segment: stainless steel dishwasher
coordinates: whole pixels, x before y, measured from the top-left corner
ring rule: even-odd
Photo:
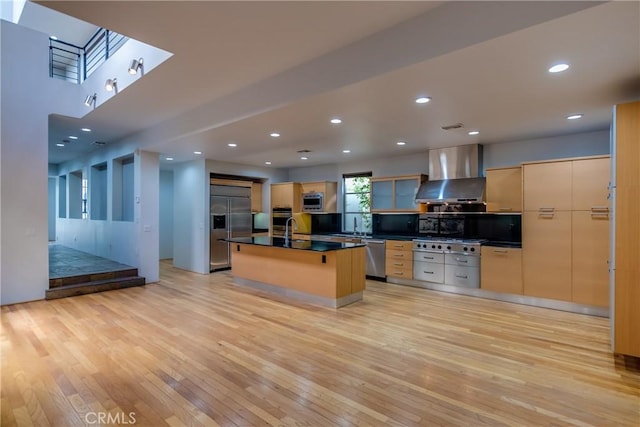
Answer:
[[[386,275],[385,272],[385,240],[367,238],[363,238],[361,242],[366,243],[366,275],[369,276],[384,279]]]

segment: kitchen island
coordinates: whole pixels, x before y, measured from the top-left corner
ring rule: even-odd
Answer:
[[[268,237],[243,237],[226,239],[231,245],[231,265],[235,283],[289,299],[335,308],[347,305],[362,299],[365,282],[365,244],[331,242],[308,240],[291,240],[286,244],[284,238]]]

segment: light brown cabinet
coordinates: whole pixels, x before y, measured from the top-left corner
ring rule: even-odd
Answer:
[[[293,212],[301,212],[301,183],[286,182],[282,183],[271,184],[271,209],[276,208],[291,208]]]
[[[407,279],[413,279],[413,245],[411,241],[407,241],[387,240],[385,245],[386,249],[385,258],[385,268],[386,276]]]
[[[591,210],[601,211],[608,210],[609,205],[608,196],[608,184],[610,180],[610,165],[611,161],[610,157],[602,157],[580,160],[576,160],[572,162],[572,210],[584,211]]]
[[[307,193],[323,193],[323,208],[322,212],[329,213],[333,213],[337,212],[337,182],[327,181],[321,181],[317,182],[309,182],[301,183],[301,190],[302,194]]]
[[[567,211],[572,209],[572,161],[557,161],[553,162],[524,164],[523,169],[523,179],[524,211],[530,211],[546,210]]]
[[[513,294],[523,294],[522,267],[522,250],[519,248],[505,248],[499,247],[483,246],[481,249],[481,289],[497,292]]]
[[[251,208],[252,212],[263,212],[262,203],[262,191],[263,187],[262,183],[253,182],[251,186]]]
[[[524,211],[523,220],[523,287],[525,295],[547,298],[603,307],[608,307],[608,219],[607,190],[609,179],[609,158],[604,156],[590,158],[570,159],[550,162],[526,163],[523,167]]]
[[[572,301],[578,303],[605,307],[609,307],[609,283],[608,268],[609,246],[609,212],[572,211]]]
[[[613,349],[615,353],[640,357],[640,224],[640,160],[640,100],[632,103],[617,105],[614,112],[615,176],[615,245],[613,249],[615,256],[614,284],[613,339]]]
[[[499,168],[486,169],[486,190],[487,212],[522,212],[522,166]]]
[[[524,212],[522,228],[523,246],[522,259],[524,294],[530,296],[567,301],[571,301],[572,291],[572,265],[571,250],[572,246],[571,221],[571,212],[567,211],[545,212]]]
[[[427,175],[411,175],[407,176],[387,177],[379,177],[371,178],[371,212],[419,212],[419,204],[415,202],[415,197],[421,183],[427,180]]]

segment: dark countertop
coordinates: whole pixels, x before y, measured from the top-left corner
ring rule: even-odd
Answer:
[[[308,240],[301,240],[293,239],[289,240],[289,246],[284,245],[285,241],[284,238],[272,237],[238,237],[240,238],[220,239],[233,243],[251,244],[253,245],[284,248],[320,252],[324,252],[351,248],[365,246],[365,243],[347,243],[331,242]]]
[[[482,244],[482,246],[498,247],[511,248],[522,248],[522,243],[520,242],[514,242],[494,241],[488,241]]]
[[[351,237],[371,239],[390,240],[401,240],[410,241],[420,236],[394,235],[381,234],[353,235],[353,233],[329,232],[312,232],[311,235],[327,236],[346,237]]]

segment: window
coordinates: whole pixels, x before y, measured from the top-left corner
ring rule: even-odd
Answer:
[[[370,182],[371,172],[365,172],[367,173],[348,174],[343,175],[344,201],[343,199],[344,213],[343,217],[344,219],[343,230],[346,232],[352,232],[356,231],[361,232],[371,233],[372,227],[370,208]],[[358,229],[353,229],[356,224]]]

